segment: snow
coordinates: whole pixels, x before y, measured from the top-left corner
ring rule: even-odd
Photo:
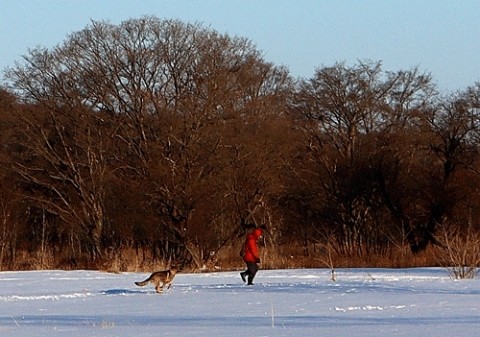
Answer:
[[[194,274],[181,273],[177,275],[171,288],[162,294],[156,294],[152,284],[139,288],[133,283],[147,278],[148,273],[123,273],[117,274],[94,271],[46,271],[0,272],[0,336],[67,336],[71,337],[102,336],[276,336],[370,336],[476,336],[480,330],[480,280],[452,280],[445,269],[437,268],[415,268],[411,269],[338,269],[336,283],[330,280],[331,272],[325,269],[260,270],[253,286],[246,286],[241,280],[238,272],[225,272]]]

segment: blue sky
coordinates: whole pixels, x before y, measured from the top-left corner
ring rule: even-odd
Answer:
[[[13,65],[31,48],[41,46],[50,48],[63,42],[70,33],[83,29],[92,20],[107,20],[115,24],[127,19],[150,15],[168,19],[179,19],[185,22],[199,22],[222,33],[249,38],[263,53],[266,60],[278,65],[286,65],[295,77],[310,78],[317,67],[328,66],[340,61],[352,66],[359,60],[383,61],[383,70],[395,71],[415,67],[432,74],[441,91],[448,92],[464,89],[480,80],[480,1],[474,0],[143,0],[0,0],[0,70]]]

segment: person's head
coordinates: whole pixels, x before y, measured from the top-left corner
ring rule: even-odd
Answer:
[[[253,232],[254,235],[257,239],[261,237],[263,233],[263,232],[260,228],[256,228]]]

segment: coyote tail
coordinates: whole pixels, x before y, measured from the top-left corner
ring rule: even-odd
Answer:
[[[150,278],[147,278],[146,280],[140,282],[136,282],[134,283],[138,286],[144,286],[148,284],[150,280]]]

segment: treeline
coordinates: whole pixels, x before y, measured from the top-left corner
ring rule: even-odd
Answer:
[[[416,68],[391,72],[383,70],[380,62],[360,62],[352,67],[343,63],[318,68],[310,79],[294,79],[286,68],[268,62],[249,40],[225,35],[197,24],[146,17],[115,24],[94,21],[53,49],[34,48],[15,67],[6,69],[0,97],[0,269],[20,268],[19,261],[41,257],[40,266],[71,268],[98,266],[133,252],[138,261],[176,261],[198,267],[217,258],[223,250],[231,250],[249,228],[262,225],[267,231],[266,240],[272,249],[302,248],[305,255],[334,253],[340,256],[387,256],[406,247],[412,256],[432,246],[441,246],[444,233],[477,233],[479,229],[480,145],[480,83],[449,95],[439,93],[430,75]]]

